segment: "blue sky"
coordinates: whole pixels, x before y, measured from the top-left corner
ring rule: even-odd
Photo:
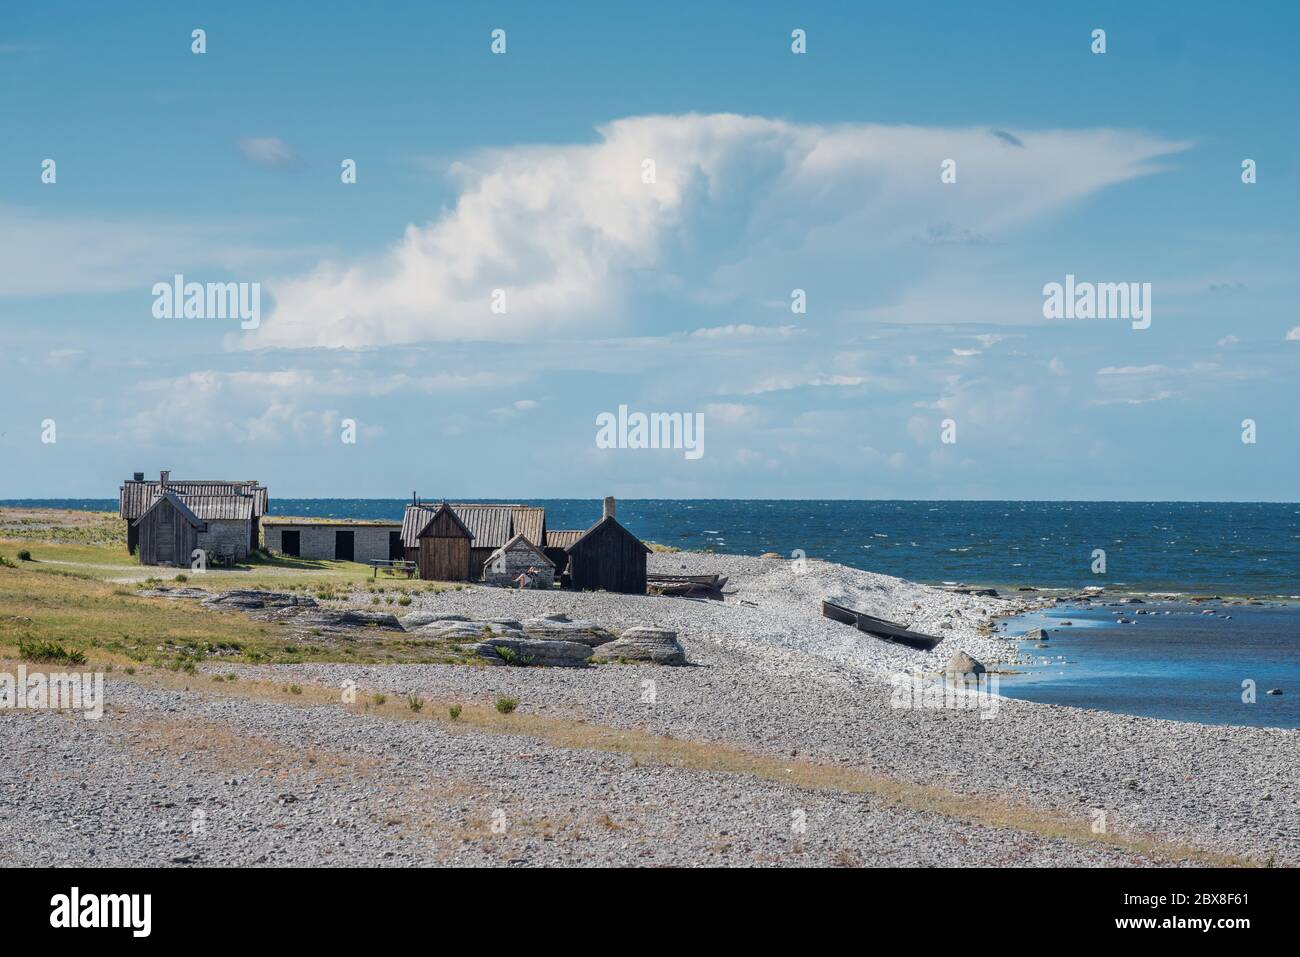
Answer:
[[[261,478],[277,496],[580,497],[1295,499],[1299,260],[1296,4],[939,4],[634,4],[54,3],[11,8],[0,25],[0,497],[112,496],[125,474],[169,468],[178,477]],[[179,272],[192,282],[259,282],[265,303],[257,330],[227,320],[155,319],[152,287]],[[1151,283],[1152,322],[1043,318],[1043,286],[1070,274],[1082,281]],[[596,415],[619,409],[703,414],[706,451],[597,448]],[[807,31],[807,54],[791,53],[792,29]],[[357,161],[357,183],[339,182],[344,158]],[[191,53],[193,29],[207,30],[207,53]],[[1240,182],[1245,158],[1257,162],[1258,183]],[[1106,30],[1106,53],[1089,51],[1094,28]],[[807,313],[791,312],[792,290],[806,290]],[[57,183],[41,183],[44,159],[57,161]],[[495,28],[506,30],[505,55],[489,50]],[[956,183],[940,182],[943,160],[956,160]],[[1246,418],[1258,424],[1255,444],[1240,441]],[[494,289],[506,290],[505,314],[490,310]],[[357,422],[356,443],[340,441],[347,419]],[[941,442],[943,421],[955,422],[956,443]]]

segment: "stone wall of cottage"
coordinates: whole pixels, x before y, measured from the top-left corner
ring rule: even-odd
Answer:
[[[484,568],[484,582],[518,588],[516,579],[531,566],[536,572],[532,588],[552,588],[554,577],[554,567],[541,559],[522,543],[518,543],[503,553],[494,553],[494,558],[488,560]]]
[[[207,531],[198,532],[196,546],[207,552],[211,561],[218,557],[240,561],[247,559],[250,534],[250,522],[246,520],[207,520]]]
[[[397,527],[371,526],[354,526],[349,528],[327,525],[305,524],[301,525],[267,525],[263,530],[265,546],[275,552],[282,552],[282,532],[287,530],[300,532],[300,558],[333,560],[335,556],[335,532],[339,530],[352,531],[354,539],[354,561],[362,563],[389,560],[389,532],[398,531]]]

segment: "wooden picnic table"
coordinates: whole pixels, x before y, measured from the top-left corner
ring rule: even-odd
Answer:
[[[394,572],[398,571],[405,572],[407,579],[413,578],[418,569],[417,563],[403,560],[371,560],[367,563],[373,568],[372,578],[377,579],[378,570],[382,567]]]

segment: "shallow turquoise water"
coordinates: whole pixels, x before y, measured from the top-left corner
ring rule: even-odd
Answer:
[[[1003,623],[1006,634],[1021,634],[1034,626],[1048,629],[1047,649],[1021,644],[1022,651],[1036,660],[1023,675],[1001,676],[999,693],[1013,698],[1154,717],[1219,724],[1300,728],[1300,606],[1276,604],[1247,606],[1218,603],[1152,602],[1139,604],[1062,607],[1021,616]],[[1248,681],[1254,681],[1255,701],[1245,701]],[[1283,695],[1266,695],[1270,688],[1281,688]],[[1133,624],[1117,624],[1120,616]]]

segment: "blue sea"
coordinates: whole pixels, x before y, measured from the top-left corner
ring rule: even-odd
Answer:
[[[1014,502],[653,500],[619,500],[618,519],[642,539],[687,549],[732,554],[795,553],[923,582],[1072,589],[1102,585],[1109,591],[1257,597],[1270,600],[1266,606],[1215,605],[1216,616],[1199,614],[1206,606],[1160,603],[1158,615],[1129,616],[1136,625],[1114,625],[1115,608],[1063,608],[1046,614],[1075,624],[1052,628],[1051,649],[1032,652],[1043,660],[1024,675],[1003,681],[1003,693],[1034,700],[1201,722],[1300,727],[1300,603],[1300,503]],[[272,499],[271,515],[401,520],[406,501],[366,499]],[[526,500],[546,507],[548,528],[586,528],[600,516],[598,499]],[[0,504],[116,510],[116,499],[7,501]],[[1242,680],[1257,681],[1257,702],[1249,707],[1241,703]],[[1093,572],[1098,548],[1105,553],[1105,572]],[[1283,696],[1264,696],[1269,687],[1281,687]],[[1031,626],[1015,621],[1013,632]]]
[[[1035,701],[1201,723],[1300,728],[1300,615],[1296,606],[1285,604],[1243,605],[1214,602],[1149,601],[1142,605],[1122,604],[1059,607],[1006,620],[1001,626],[1008,635],[1022,634],[1030,628],[1044,628],[1050,636],[1046,642],[1020,645],[1033,664],[1015,668],[1023,674],[999,676],[1001,695]],[[1270,689],[1282,689],[1283,695],[1267,695]]]

